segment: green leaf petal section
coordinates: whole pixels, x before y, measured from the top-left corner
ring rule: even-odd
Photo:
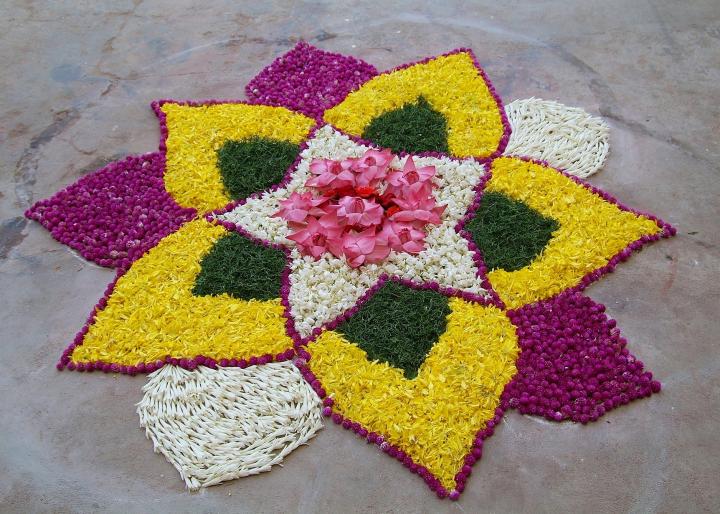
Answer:
[[[446,329],[448,316],[450,312],[447,298],[439,293],[428,290],[416,290],[389,280],[348,320],[343,323],[336,329],[351,342],[356,344],[367,353],[368,359],[385,362],[403,371],[405,377],[409,379],[415,378],[429,351]]]
[[[233,140],[226,141],[217,152],[218,165],[224,185],[229,196],[236,200],[243,199],[254,193],[263,191],[282,180],[287,170],[294,161],[299,152],[299,145],[285,141],[268,138],[253,137],[248,139],[239,141]]]
[[[405,104],[401,107],[382,114],[371,121],[363,132],[363,138],[371,141],[380,147],[389,148],[395,153],[403,151],[410,153],[417,153],[429,151],[448,153],[447,130],[447,123],[445,117],[431,106],[424,97],[419,96],[416,103]]]
[[[236,233],[230,233],[217,241],[214,246],[201,261],[201,270],[197,277],[192,293],[197,296],[218,296],[226,293],[231,297],[248,300],[268,300],[278,298],[280,294],[282,272],[285,265],[285,255],[279,250],[266,247]]]
[[[551,239],[553,232],[560,227],[556,220],[545,217],[524,203],[497,192],[484,192],[480,206],[475,215],[465,226],[465,230],[471,234],[473,240],[480,250],[488,270],[499,269],[514,271],[526,267],[540,254]]]

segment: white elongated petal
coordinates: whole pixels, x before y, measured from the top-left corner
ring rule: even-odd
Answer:
[[[142,424],[157,453],[161,453],[178,470],[190,491],[230,480],[267,471],[300,445],[306,443],[321,427],[321,401],[291,362],[279,362],[245,368],[223,368],[213,369],[201,366],[192,371],[175,366],[167,365],[149,375],[147,384],[143,388],[144,396],[137,409]]]
[[[293,249],[291,255],[290,292],[288,298],[291,314],[295,323],[295,328],[302,337],[308,337],[314,329],[336,318],[352,307],[378,280],[383,272],[379,265],[371,264],[355,269],[351,268],[342,260],[326,252],[316,261],[310,257],[301,255],[297,249]]]
[[[561,169],[574,176],[585,178],[597,172],[603,165],[609,150],[609,128],[602,119],[592,116],[582,109],[566,106],[556,102],[533,98],[513,101],[505,107],[512,131],[504,155],[523,156],[545,161],[552,166]]]

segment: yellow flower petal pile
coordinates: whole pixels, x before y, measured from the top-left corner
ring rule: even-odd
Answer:
[[[550,297],[568,288],[576,286],[586,274],[606,265],[612,257],[631,243],[644,235],[657,234],[661,229],[656,222],[646,217],[622,210],[554,169],[520,159],[503,157],[492,161],[492,177],[484,190],[499,192],[521,201],[544,216],[557,220],[560,226],[542,253],[527,267],[515,271],[493,270],[488,275],[491,284],[508,308],[514,308]]]
[[[335,400],[334,409],[367,428],[385,436],[387,441],[399,447],[419,463],[427,467],[447,489],[454,489],[454,476],[462,466],[464,457],[471,449],[475,434],[493,416],[503,390],[516,371],[515,365],[518,349],[514,328],[504,313],[496,308],[467,302],[457,297],[449,300],[452,313],[448,316],[447,330],[433,347],[415,379],[409,380],[404,377],[402,371],[380,362],[369,362],[364,351],[335,332],[326,332],[308,347],[312,356],[310,364],[312,370]]]
[[[200,261],[218,239],[228,232],[222,227],[213,225],[202,219],[197,219],[186,224],[175,233],[163,239],[157,246],[135,263],[127,273],[119,279],[105,309],[99,312],[82,345],[76,348],[71,358],[73,362],[91,362],[100,360],[125,365],[135,365],[171,356],[178,358],[191,358],[202,355],[216,359],[245,358],[267,354],[275,354],[292,347],[292,341],[285,333],[283,310],[280,300],[263,301],[235,299],[225,294],[218,296],[193,296],[191,292],[200,269]]]
[[[161,108],[165,114],[168,133],[167,142],[167,162],[164,178],[166,189],[181,206],[195,208],[202,213],[225,206],[231,199],[226,193],[217,164],[217,152],[227,140],[242,140],[255,136],[271,138],[299,144],[305,139],[315,122],[310,118],[281,107],[225,103],[213,105],[195,106],[166,103]]]
[[[423,96],[433,108],[444,115],[447,121],[449,150],[452,155],[460,157],[485,157],[496,151],[504,130],[500,110],[485,81],[473,62],[472,56],[466,51],[435,59],[375,77],[347,96],[344,101],[324,113],[324,119],[340,129],[360,137],[368,124],[377,116],[416,101],[419,96]]]

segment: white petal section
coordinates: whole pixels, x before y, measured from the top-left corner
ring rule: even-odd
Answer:
[[[426,249],[418,255],[393,252],[382,266],[385,273],[417,282],[437,282],[442,286],[461,290],[483,296],[488,296],[488,292],[481,287],[481,281],[477,275],[478,271],[466,241],[453,229],[459,220],[465,214],[475,195],[475,188],[486,172],[485,167],[474,161],[459,161],[418,156],[415,160],[418,166],[434,165],[436,169],[434,180],[437,185],[435,193],[438,204],[446,205],[441,225],[430,228],[426,240]]]
[[[312,257],[300,255],[297,249],[293,248],[290,279],[291,286],[288,299],[296,330],[303,337],[309,336],[313,329],[338,317],[354,305],[367,289],[376,283],[383,272],[380,266],[371,264],[354,269],[349,267],[345,262],[329,253],[325,253],[315,262]]]
[[[475,188],[480,180],[486,173],[485,167],[481,164],[471,160],[459,161],[446,158],[424,157],[413,157],[414,161],[417,167],[428,166],[434,166],[436,171],[433,181],[436,185],[434,194],[438,204],[447,206],[443,215],[443,222],[449,222],[454,226],[461,217],[465,214],[475,195]],[[400,162],[404,166],[405,158]]]
[[[372,264],[353,269],[344,262],[328,253],[324,254],[316,262],[310,256],[303,256],[294,248],[291,253],[290,292],[288,298],[295,328],[302,337],[308,337],[314,329],[336,318],[355,305],[360,297],[377,282],[381,275],[396,276],[419,283],[436,281],[441,287],[457,289],[489,298],[489,292],[483,288],[473,256],[468,247],[467,241],[455,232],[449,220],[429,231],[426,241],[428,247],[418,255],[392,252],[386,261],[379,264]]]
[[[393,275],[419,283],[426,282],[436,282],[440,285],[487,297],[488,293],[481,285],[481,280],[478,276],[478,271],[466,240],[451,227],[443,225],[434,228],[429,232],[426,240],[427,248],[417,256],[405,253],[392,253],[386,262],[382,264],[383,271],[389,275]]]
[[[147,437],[152,440],[156,452],[161,453],[175,466],[191,491],[241,477],[268,471],[298,446],[305,443],[322,427],[320,400],[291,362],[280,362],[245,368],[224,368],[212,369],[201,366],[193,371],[174,366],[167,365],[149,375],[147,384],[143,388],[144,396],[137,409],[141,426],[145,428]]]
[[[542,160],[573,175],[584,178],[596,173],[602,167],[609,150],[609,128],[602,119],[592,116],[582,109],[570,107],[553,101],[531,98],[511,102],[505,108],[512,130],[504,155],[525,156]]]
[[[482,286],[475,262],[465,239],[455,232],[448,221],[430,231],[426,239],[427,248],[418,255],[392,252],[386,261],[379,264],[372,264],[353,269],[346,265],[344,261],[326,253],[315,262],[312,257],[300,255],[297,249],[292,250],[289,302],[296,329],[302,337],[308,337],[314,329],[336,318],[355,305],[365,292],[377,282],[381,275],[395,276],[418,283],[437,282],[441,287],[457,289],[489,298],[489,293]]]

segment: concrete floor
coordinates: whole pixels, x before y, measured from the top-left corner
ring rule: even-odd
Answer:
[[[5,512],[522,512],[720,512],[719,370],[720,172],[720,5],[717,0],[629,2],[624,0],[519,2],[383,2],[374,7],[353,2],[262,2],[166,0],[40,2],[7,0],[0,9],[0,147],[0,288],[5,306],[0,313],[0,412],[0,511]],[[110,160],[156,149],[159,129],[147,104],[155,98],[240,98],[247,80],[300,37],[324,49],[355,54],[383,69],[462,46],[474,48],[505,102],[535,95],[601,114],[612,126],[611,155],[604,171],[590,180],[631,206],[657,214],[678,227],[678,237],[651,246],[587,292],[608,307],[637,354],[665,385],[662,393],[610,413],[594,425],[555,424],[511,413],[490,441],[459,504],[436,500],[420,480],[343,430],[331,425],[272,472],[189,495],[174,469],[151,450],[134,412],[144,378],[56,372],[54,364],[112,278],[112,272],[87,263],[56,242],[39,225],[22,219],[22,210]]]

